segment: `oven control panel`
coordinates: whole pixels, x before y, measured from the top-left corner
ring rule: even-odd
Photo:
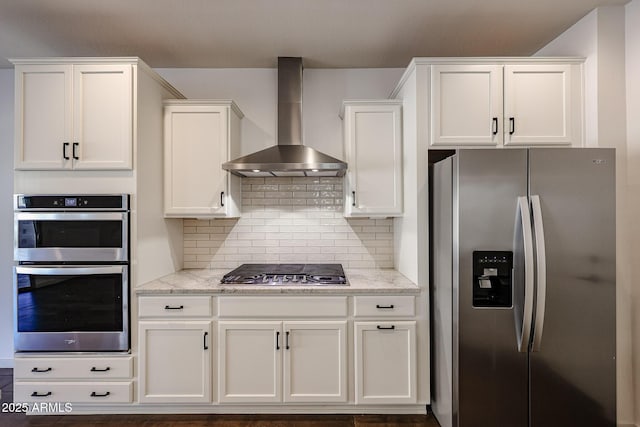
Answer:
[[[16,210],[128,210],[129,206],[129,197],[125,194],[117,195],[16,195]]]

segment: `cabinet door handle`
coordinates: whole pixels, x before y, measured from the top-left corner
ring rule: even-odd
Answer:
[[[498,118],[496,117],[495,116],[492,120],[492,134],[495,135],[498,133]]]
[[[183,305],[177,306],[173,306],[165,305],[165,310],[180,310],[184,309],[184,307]]]
[[[68,160],[70,159],[67,154],[67,147],[71,144],[67,142],[64,142],[63,145],[63,158],[64,160]]]
[[[45,369],[40,369],[36,367],[34,367],[31,371],[31,372],[36,373],[40,373],[49,372],[53,370],[51,369],[53,368],[49,367]]]
[[[355,207],[356,205],[356,192],[354,191],[352,191],[352,206]]]
[[[99,369],[95,367],[93,367],[89,370],[92,372],[105,372],[110,371],[110,367],[107,367],[103,369]]]
[[[509,120],[510,125],[510,129],[509,134],[512,135],[515,133],[515,119],[514,117],[510,117]]]
[[[392,304],[388,305],[384,305],[376,304],[376,308],[379,309],[394,309],[394,305]]]
[[[93,397],[106,397],[110,395],[110,392],[108,391],[104,393],[100,393],[92,392],[90,396]]]
[[[289,338],[290,332],[288,331],[286,332],[285,341],[285,349],[289,350],[290,349],[289,342]]]
[[[382,327],[384,326],[377,325],[377,329],[380,330],[394,330],[395,328],[395,326],[393,325],[386,327]]]
[[[74,142],[72,146],[72,156],[74,160],[79,160],[79,158],[77,155],[76,150],[79,145],[79,143],[78,142]]]
[[[31,394],[31,397],[44,397],[51,396],[52,394],[52,392],[43,393],[39,393],[35,391]]]
[[[280,348],[279,344],[279,340],[280,332],[278,331],[276,331],[276,350],[279,350]]]
[[[220,193],[220,203],[221,207],[224,207],[225,206],[224,201],[224,193],[225,195],[224,191]]]
[[[204,333],[203,340],[203,346],[204,350],[208,350],[207,341],[208,332],[205,331]]]

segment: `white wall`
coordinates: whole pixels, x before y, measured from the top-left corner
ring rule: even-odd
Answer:
[[[0,367],[13,367],[13,298],[12,271],[13,249],[13,208],[12,204],[13,184],[13,137],[14,119],[13,101],[14,85],[13,70],[0,70],[0,202],[0,269]]]
[[[245,115],[242,121],[242,139],[240,153],[244,155],[276,144],[277,112],[277,69],[157,69],[155,70],[188,98],[199,99],[233,99],[238,105]],[[344,99],[372,99],[387,98],[405,69],[305,69],[303,76],[303,111],[304,143],[337,158],[344,159],[339,111]]]
[[[633,291],[632,309],[633,357],[633,373],[636,400],[635,415],[636,425],[640,425],[640,296],[640,268],[637,267],[640,253],[640,203],[640,82],[640,74],[640,0],[634,0],[625,6],[625,43],[626,72],[627,130],[628,190],[629,217],[633,219],[630,226],[632,263],[635,267],[631,273],[631,283],[635,284]]]
[[[569,55],[585,57],[586,146],[616,147],[617,185],[617,218],[617,387],[618,421],[621,425],[639,421],[634,413],[637,405],[634,390],[634,359],[638,359],[638,352],[632,352],[633,343],[638,339],[632,328],[633,297],[637,292],[633,285],[632,265],[636,265],[632,250],[632,243],[639,240],[631,236],[630,193],[628,185],[628,174],[638,163],[631,163],[627,147],[627,121],[625,83],[625,10],[623,6],[598,8],[585,17],[535,55],[540,56]],[[635,381],[635,389],[639,384]]]

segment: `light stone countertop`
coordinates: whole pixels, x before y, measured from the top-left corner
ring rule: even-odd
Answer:
[[[185,269],[149,282],[135,288],[135,292],[139,295],[186,294],[415,294],[420,294],[420,288],[396,270],[388,269],[345,269],[345,273],[350,286],[322,285],[220,285],[220,279],[230,270],[204,269]]]

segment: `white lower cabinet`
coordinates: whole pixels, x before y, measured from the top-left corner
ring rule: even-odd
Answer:
[[[14,402],[53,402],[86,403],[130,403],[132,400],[132,381],[120,382],[27,382],[17,381],[14,385]]]
[[[140,358],[139,395],[140,402],[173,403],[194,403],[211,402],[211,383],[212,379],[211,362],[212,344],[211,321],[197,320],[184,320],[164,321],[139,321]]]
[[[346,321],[220,321],[218,325],[219,369],[219,402],[265,403],[270,402],[347,402],[347,370]]]
[[[354,322],[355,340],[355,394],[356,404],[374,404],[417,403],[416,339],[416,321],[394,321],[385,320],[376,322]]]
[[[14,402],[58,402],[81,403],[132,403],[133,383],[132,378],[132,357],[128,356],[118,357],[81,357],[67,356],[61,357],[39,356],[15,357],[14,379]]]

